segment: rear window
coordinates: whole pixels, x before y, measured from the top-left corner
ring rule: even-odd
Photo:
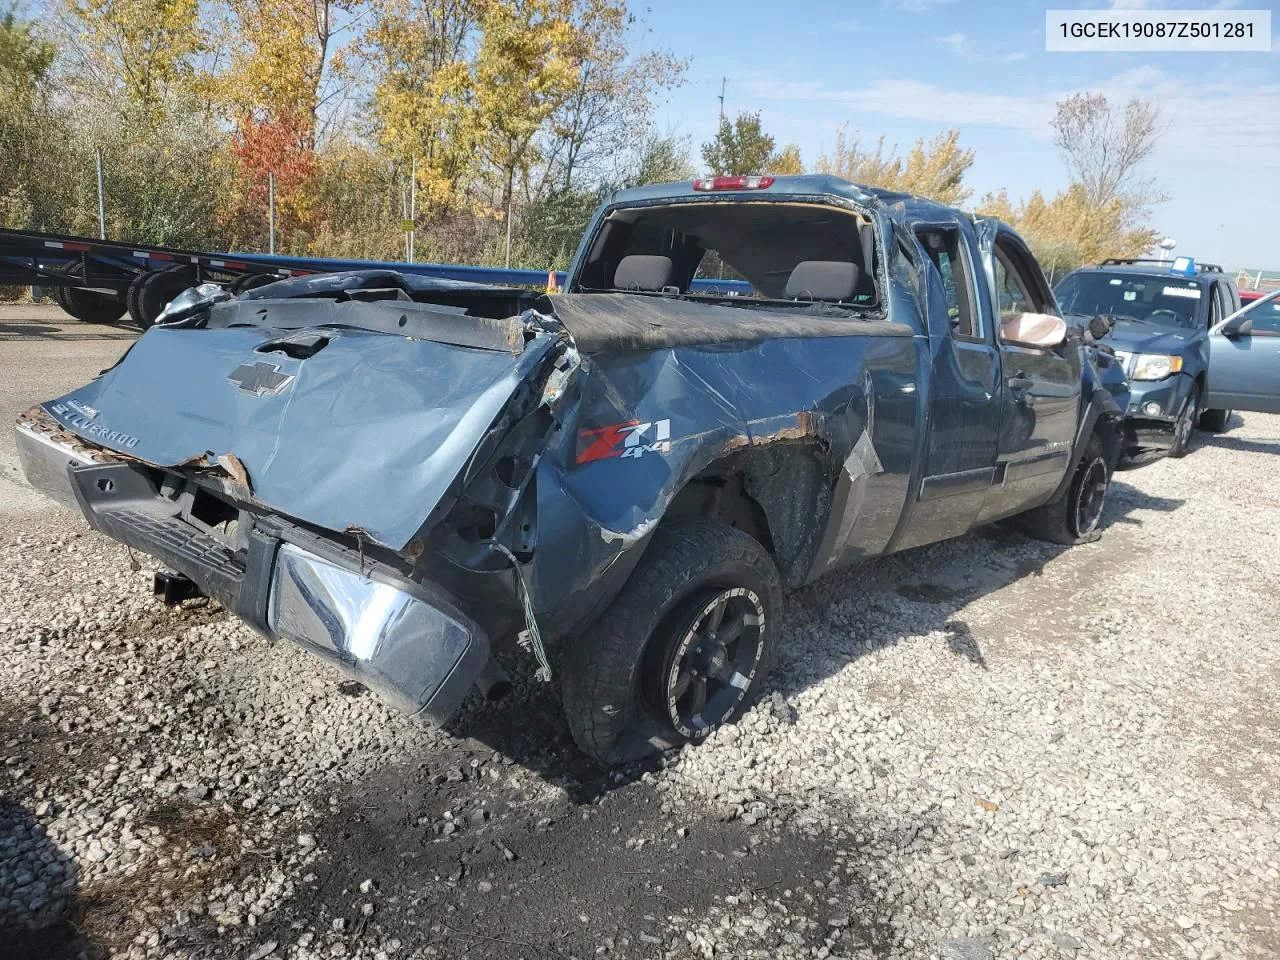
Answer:
[[[627,285],[617,280],[618,268],[625,258],[667,258],[672,262],[665,283],[658,284],[652,260],[646,261],[644,289],[669,288],[680,292],[715,291],[715,281],[725,281],[724,291],[773,298],[788,298],[788,283],[799,265],[815,262],[853,266],[853,289],[846,297],[813,297],[869,306],[878,302],[875,274],[874,232],[871,223],[852,211],[822,204],[720,200],[613,210],[595,239],[578,278],[578,290],[622,289]]]
[[[1062,312],[1085,316],[1108,314],[1140,322],[1175,328],[1195,329],[1201,325],[1201,302],[1208,294],[1197,281],[1170,275],[1149,275],[1120,272],[1088,271],[1068,275],[1058,286],[1055,295]]]

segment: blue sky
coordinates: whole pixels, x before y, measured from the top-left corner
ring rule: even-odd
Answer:
[[[882,134],[904,152],[917,139],[954,126],[977,157],[968,177],[976,196],[1003,186],[1016,198],[1038,189],[1051,193],[1066,183],[1066,170],[1052,143],[1049,124],[1055,101],[1074,91],[1100,91],[1116,102],[1137,94],[1162,104],[1165,132],[1146,169],[1170,199],[1152,209],[1155,227],[1178,241],[1177,252],[1231,267],[1251,266],[1280,269],[1280,181],[1275,172],[1280,151],[1280,41],[1273,40],[1273,53],[1045,53],[1044,9],[1101,5],[1064,2],[1045,4],[959,0],[784,0],[728,2],[653,0],[650,9],[634,8],[648,29],[645,42],[691,58],[687,83],[658,108],[658,128],[691,136],[695,164],[700,163],[698,146],[715,132],[721,77],[727,77],[726,114],[759,110],[766,130],[782,143],[797,143],[807,164],[816,160],[845,122],[871,142]],[[1223,3],[1128,0],[1115,6],[1204,9]],[[1269,9],[1254,0],[1233,6]],[[1273,30],[1280,29],[1280,16],[1272,9]]]

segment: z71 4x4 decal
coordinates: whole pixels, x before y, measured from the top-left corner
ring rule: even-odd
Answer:
[[[668,453],[670,449],[670,419],[646,422],[632,420],[607,426],[580,431],[579,436],[580,444],[587,444],[577,458],[577,463],[582,464],[609,458],[625,457],[638,458],[649,452]]]

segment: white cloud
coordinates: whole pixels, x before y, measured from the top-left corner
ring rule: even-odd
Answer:
[[[949,46],[957,54],[967,51],[967,39],[963,32],[957,31],[942,37],[937,38],[939,42]]]

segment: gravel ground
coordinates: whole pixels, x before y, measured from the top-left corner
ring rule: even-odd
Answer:
[[[516,660],[517,692],[497,706],[472,701],[446,731],[420,728],[288,645],[269,645],[212,605],[167,610],[148,596],[152,566],[20,489],[9,444],[0,456],[0,958],[89,956],[248,958],[599,957],[1270,958],[1280,955],[1280,738],[1280,652],[1270,639],[1280,603],[1266,570],[1280,566],[1280,499],[1270,482],[1280,445],[1280,417],[1246,415],[1223,437],[1203,437],[1193,455],[1118,477],[1099,544],[1064,550],[992,530],[841,573],[789,596],[782,657],[766,697],[741,724],[661,763],[602,774],[577,756],[559,717],[556,693]],[[0,415],[62,391],[115,357],[126,335],[27,312],[0,311]]]

